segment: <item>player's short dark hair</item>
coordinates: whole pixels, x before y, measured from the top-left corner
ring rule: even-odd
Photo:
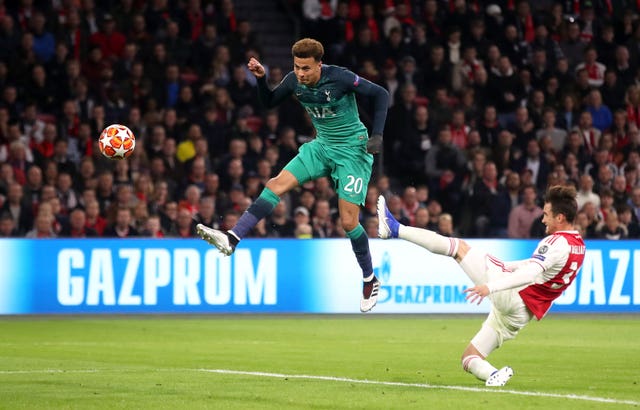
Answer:
[[[323,57],[324,53],[324,48],[322,44],[318,41],[310,38],[304,38],[299,40],[293,45],[291,50],[293,57],[302,58],[314,58],[315,61],[321,61]]]
[[[553,215],[563,214],[569,223],[574,223],[578,208],[576,199],[577,193],[575,187],[571,185],[555,185],[548,189],[545,196],[545,203],[549,203],[551,206],[551,211]]]

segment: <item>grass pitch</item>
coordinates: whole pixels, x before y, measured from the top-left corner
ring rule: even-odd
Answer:
[[[575,316],[553,315],[524,329],[515,341],[508,342],[489,357],[497,368],[510,364],[516,373],[506,387],[489,389],[460,368],[460,354],[485,318],[481,316],[176,316],[0,317],[0,408],[104,408],[327,409],[360,408],[375,409],[548,408],[559,409],[612,409],[640,407],[640,329],[639,316]]]

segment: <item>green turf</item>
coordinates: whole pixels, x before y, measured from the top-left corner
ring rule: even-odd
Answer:
[[[597,402],[567,398],[572,395],[640,402],[640,330],[638,316],[573,316],[553,315],[542,322],[530,324],[518,337],[495,352],[490,359],[498,367],[508,364],[514,368],[515,376],[503,390],[536,393],[530,396],[482,391],[449,390],[438,386],[452,386],[484,389],[483,384],[461,370],[459,355],[484,319],[480,316],[363,316],[264,316],[34,317],[0,318],[0,408],[143,408],[332,409],[353,408],[408,409],[519,408],[603,409],[635,407],[633,404]],[[361,380],[422,384],[436,387],[364,384],[353,381],[338,381],[210,373],[198,369],[219,369],[299,375],[328,376]]]

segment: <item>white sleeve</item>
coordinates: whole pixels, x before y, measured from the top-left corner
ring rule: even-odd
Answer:
[[[545,270],[541,264],[531,261],[527,263],[520,265],[514,272],[496,280],[490,281],[486,284],[489,289],[490,293],[493,293],[504,290],[519,287],[525,285],[529,285],[534,283],[537,276]]]
[[[545,278],[545,275],[555,275],[558,271],[557,267],[565,264],[569,254],[569,245],[564,237],[557,235],[550,235],[540,241],[530,259],[522,261],[515,261],[506,263],[505,266],[510,270],[515,265],[512,274],[508,274],[501,278],[486,283],[491,293],[503,290],[536,283],[543,283],[550,278]]]
[[[514,271],[524,264],[529,262],[531,260],[529,259],[524,259],[522,260],[510,261],[504,262],[504,267],[508,270],[513,272]]]

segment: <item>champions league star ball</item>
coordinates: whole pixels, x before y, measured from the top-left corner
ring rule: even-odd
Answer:
[[[120,160],[129,157],[133,152],[135,148],[135,136],[129,128],[120,124],[111,124],[103,130],[99,138],[99,148],[102,154],[109,159]]]

